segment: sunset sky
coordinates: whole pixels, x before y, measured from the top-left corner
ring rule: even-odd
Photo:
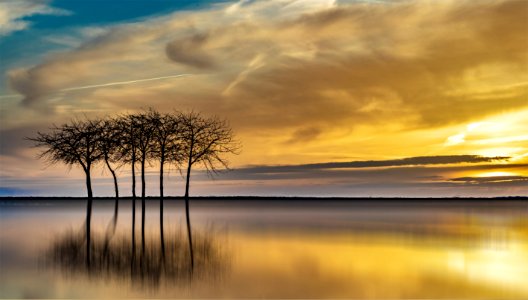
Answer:
[[[242,146],[241,155],[229,157],[233,170],[210,179],[201,171],[195,172],[191,195],[399,196],[475,196],[528,195],[528,1],[522,0],[265,0],[218,1],[126,0],[119,1],[3,0],[0,8],[0,195],[82,196],[86,195],[82,171],[62,165],[49,166],[36,158],[38,151],[24,137],[74,118],[109,116],[151,107],[163,112],[194,110],[228,119]],[[112,182],[108,172],[101,166],[94,171],[96,196],[112,195]],[[166,184],[170,195],[183,194],[182,179],[178,171],[173,168]],[[122,193],[130,195],[130,169],[126,166],[119,171]],[[149,170],[148,192],[157,195],[156,165]]]

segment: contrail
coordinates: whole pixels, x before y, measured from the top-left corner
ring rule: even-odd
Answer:
[[[62,89],[60,90],[61,92],[78,90],[96,88],[101,87],[105,87],[119,85],[123,85],[137,83],[151,81],[166,79],[172,78],[185,77],[193,75],[194,74],[178,74],[180,75],[175,75],[159,77],[142,79],[133,80],[129,81],[115,82],[102,84],[90,85],[86,86],[74,87]]]
[[[181,74],[177,75],[165,76],[160,77],[141,79],[126,81],[118,82],[114,82],[101,84],[91,85],[76,87],[66,88],[57,91],[62,92],[73,91],[87,89],[102,87],[131,84],[151,81],[183,77],[191,76],[194,74]],[[6,95],[0,95],[0,99],[17,98],[24,96],[20,94],[8,94]]]
[[[7,95],[0,95],[0,99],[16,98],[22,97],[22,95],[16,94],[9,94]]]
[[[359,2],[374,4],[390,4],[397,1],[381,0],[352,0],[349,2],[354,2],[361,3]]]

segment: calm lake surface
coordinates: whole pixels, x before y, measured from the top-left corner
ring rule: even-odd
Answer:
[[[0,297],[7,298],[217,298],[408,298],[417,299],[457,298],[478,299],[487,298],[528,299],[528,202],[521,200],[329,200],[215,200],[207,199],[191,200],[191,220],[198,240],[204,234],[214,241],[214,249],[221,259],[220,264],[205,264],[206,271],[192,277],[165,276],[162,270],[151,284],[131,279],[130,274],[120,275],[107,270],[93,271],[89,274],[61,269],[46,262],[46,251],[66,234],[84,232],[86,200],[26,200],[0,199]],[[183,200],[165,200],[165,237],[170,240],[174,235],[186,243]],[[146,226],[146,248],[154,254],[159,238],[159,201],[152,199],[147,201]],[[95,200],[92,223],[94,236],[103,236],[113,215],[113,200]],[[129,237],[131,233],[131,200],[121,200],[116,232],[110,243],[116,247],[123,242],[118,237]],[[141,204],[137,200],[136,221],[136,244],[141,242]],[[169,246],[166,252],[175,251],[175,246]]]

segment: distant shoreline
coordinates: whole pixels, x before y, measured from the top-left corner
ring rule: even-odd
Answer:
[[[264,201],[320,201],[324,200],[335,201],[418,201],[477,201],[514,200],[520,200],[524,201],[528,200],[528,196],[485,197],[315,197],[317,196],[310,197],[304,196],[300,197],[292,196],[283,197],[277,196],[195,196],[189,198],[194,201]],[[0,196],[0,201],[37,200],[86,200],[86,197],[64,197],[42,196]],[[163,200],[183,200],[184,196],[166,196]],[[93,200],[115,200],[115,197],[94,197]],[[159,196],[148,196],[145,200],[158,200]],[[119,200],[132,200],[131,196],[119,197]],[[136,197],[136,200],[141,200],[141,197]]]

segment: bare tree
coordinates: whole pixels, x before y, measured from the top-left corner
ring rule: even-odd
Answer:
[[[135,167],[138,160],[138,154],[137,137],[138,133],[135,116],[131,115],[125,115],[116,119],[116,125],[121,135],[121,142],[118,149],[119,160],[123,163],[131,165],[132,185],[132,228],[131,232],[132,242],[132,257],[135,258],[136,252],[135,232],[136,200],[136,174]]]
[[[137,132],[136,141],[137,149],[141,166],[141,177],[142,187],[141,191],[142,207],[142,221],[141,225],[142,249],[143,254],[145,251],[145,203],[146,191],[145,168],[147,160],[152,157],[151,154],[154,150],[154,136],[155,128],[153,122],[154,112],[151,108],[148,111],[133,115],[130,116],[133,120]]]
[[[185,207],[191,266],[191,274],[194,268],[194,258],[192,240],[192,233],[189,212],[189,195],[191,171],[193,166],[200,165],[211,175],[229,167],[224,155],[231,153],[237,154],[239,147],[227,122],[216,118],[206,118],[195,112],[177,113],[171,115],[161,114],[151,109],[141,113],[122,116],[116,119],[76,121],[51,128],[49,133],[38,133],[36,138],[28,138],[39,146],[48,148],[39,155],[52,163],[64,163],[71,166],[80,165],[85,173],[88,197],[86,221],[86,265],[90,268],[91,226],[91,219],[93,195],[91,183],[91,172],[93,165],[102,159],[112,175],[115,189],[114,230],[117,222],[119,191],[115,163],[131,163],[132,173],[132,266],[133,267],[136,250],[135,241],[135,211],[136,189],[135,166],[138,161],[141,165],[142,197],[142,254],[145,254],[145,204],[146,192],[145,165],[149,159],[160,159],[160,234],[163,258],[165,258],[165,249],[163,232],[164,166],[166,162],[175,163],[178,167],[182,164],[186,165]]]
[[[36,143],[36,146],[47,148],[38,156],[47,160],[51,163],[64,163],[69,166],[80,165],[85,173],[87,193],[88,197],[87,201],[86,224],[86,264],[89,269],[90,265],[91,233],[91,219],[93,195],[91,181],[91,171],[94,164],[103,158],[104,155],[96,144],[101,134],[100,120],[88,120],[82,121],[74,120],[69,124],[65,124],[61,126],[55,126],[47,133],[38,132],[36,138],[27,138]]]
[[[239,147],[238,142],[234,140],[234,136],[230,127],[226,121],[215,118],[206,118],[195,112],[181,113],[177,116],[181,125],[181,135],[180,135],[183,151],[185,153],[186,169],[185,203],[187,228],[191,265],[191,273],[194,268],[194,260],[191,227],[189,212],[189,195],[190,181],[192,166],[198,164],[202,165],[210,174],[216,173],[221,169],[228,169],[228,162],[223,155],[232,153],[237,155]]]
[[[154,148],[151,154],[153,159],[159,159],[160,168],[159,172],[160,218],[160,236],[162,257],[165,261],[164,223],[164,169],[165,163],[169,161],[178,164],[181,160],[181,144],[179,138],[180,127],[179,126],[179,119],[167,114],[161,114],[155,111],[150,111],[150,118],[155,130],[154,131]]]
[[[115,231],[118,218],[119,198],[119,190],[117,177],[115,172],[117,167],[112,166],[119,162],[120,156],[119,150],[123,143],[122,138],[122,129],[117,124],[116,120],[110,119],[105,119],[100,122],[101,130],[101,134],[97,143],[97,145],[102,153],[105,164],[112,176],[114,185],[115,195],[114,216],[112,220],[112,233],[116,232]]]

